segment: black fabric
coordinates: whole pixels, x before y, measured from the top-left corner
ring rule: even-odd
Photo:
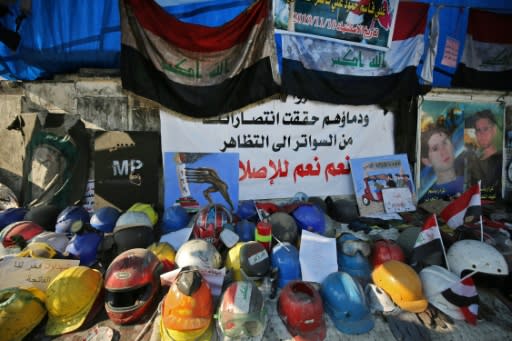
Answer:
[[[156,132],[127,132],[113,131],[111,132],[96,132],[94,137],[95,181],[95,208],[111,206],[123,211],[129,209],[134,203],[139,202],[152,205],[159,212],[159,182],[162,176],[160,135]]]
[[[307,99],[336,104],[365,105],[387,103],[401,98],[418,95],[420,92],[419,82],[416,73],[416,67],[408,67],[399,73],[385,76],[375,77],[369,77],[336,74],[331,72],[317,71],[306,69],[300,62],[283,59],[282,84],[284,93]]]
[[[389,327],[392,333],[396,340],[401,341],[430,341],[431,337],[427,328],[421,324],[417,317],[414,313],[403,311],[396,315],[386,315],[385,317]]]
[[[512,70],[500,72],[487,72],[481,71],[467,67],[465,64],[459,64],[452,80],[451,86],[453,87],[490,90],[512,90]]]

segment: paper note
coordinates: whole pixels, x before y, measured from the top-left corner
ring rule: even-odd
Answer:
[[[304,230],[302,231],[301,242],[299,252],[299,257],[302,274],[302,280],[320,283],[331,273],[338,271],[336,247],[336,242],[335,238],[329,238]]]

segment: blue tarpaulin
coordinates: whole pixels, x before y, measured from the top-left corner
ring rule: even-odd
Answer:
[[[19,32],[21,39],[18,49],[14,52],[0,42],[0,78],[12,80],[31,80],[52,78],[56,74],[76,72],[80,68],[119,68],[119,59],[121,44],[120,22],[118,0],[32,0],[32,11],[20,25]],[[456,68],[440,64],[447,38],[460,43],[458,57],[461,57],[465,38],[468,14],[470,8],[512,12],[512,1],[502,0],[474,0],[470,1],[452,0],[419,1],[430,3],[430,18],[439,7],[440,17],[438,51],[435,63],[433,87],[450,87],[451,78]],[[232,19],[254,1],[250,0],[158,0],[159,4],[182,21],[210,26],[219,26]],[[9,29],[15,30],[17,17],[20,13],[19,3],[9,7],[10,13],[0,18],[0,24]]]

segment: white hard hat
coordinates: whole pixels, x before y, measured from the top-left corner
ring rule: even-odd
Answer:
[[[474,240],[461,240],[456,242],[448,249],[447,256],[447,260],[450,270],[460,278],[464,270],[472,271],[495,275],[508,275],[509,272],[508,265],[504,257],[497,249],[490,245],[480,241]]]

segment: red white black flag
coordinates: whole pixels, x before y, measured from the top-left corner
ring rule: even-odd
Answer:
[[[466,223],[473,222],[480,220],[481,212],[480,182],[471,187],[458,198],[456,199],[443,209],[440,215],[447,224],[450,227],[454,229]]]
[[[437,221],[435,214],[434,214],[429,217],[425,221],[421,231],[418,236],[414,246],[413,253],[410,262],[413,267],[419,263],[423,259],[431,254],[438,252],[442,252],[443,248],[441,236]]]
[[[466,321],[472,325],[476,325],[479,305],[479,299],[477,291],[473,281],[471,277],[469,277],[457,282],[451,287],[445,290],[441,293],[444,298],[451,303],[460,308],[463,315]]]

